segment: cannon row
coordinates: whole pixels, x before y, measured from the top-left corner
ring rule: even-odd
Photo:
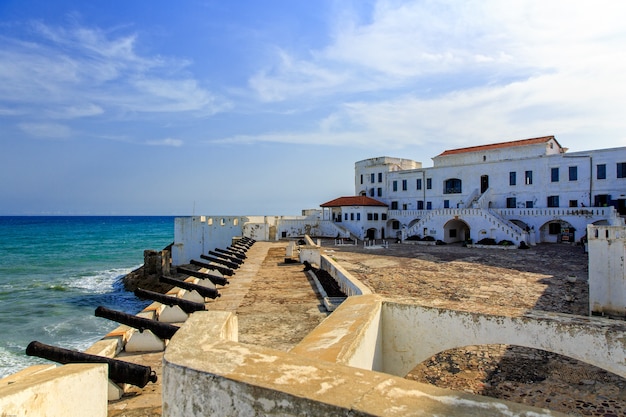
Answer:
[[[142,388],[149,382],[157,382],[156,373],[149,367],[103,356],[89,354],[48,345],[33,340],[26,349],[26,355],[36,356],[63,364],[74,363],[104,363],[108,365],[109,379],[118,384],[130,384]],[[226,249],[218,249],[209,252],[211,256],[201,255],[208,263],[192,260],[190,264],[218,272],[224,276],[219,276],[182,267],[177,267],[177,273],[209,281],[214,285],[226,285],[230,282],[224,277],[234,275],[233,269],[237,269],[245,260],[247,251],[255,241],[248,238],[242,238]],[[178,308],[185,316],[197,311],[206,310],[205,298],[214,299],[221,296],[216,288],[184,281],[169,277],[160,277],[159,280],[198,295],[200,299],[196,301],[137,288],[134,293],[137,297],[155,301],[170,309]],[[108,319],[135,329],[141,334],[156,341],[154,345],[164,350],[166,340],[171,339],[179,328],[178,326],[162,321],[142,317],[98,306],[95,311],[95,316]],[[126,344],[125,349],[128,350],[132,337]]]

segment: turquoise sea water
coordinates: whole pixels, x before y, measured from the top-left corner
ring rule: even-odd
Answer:
[[[0,217],[0,378],[33,364],[47,362],[41,359],[26,356],[24,351],[30,341],[35,340],[64,348],[84,350],[118,325],[114,322],[93,316],[98,305],[134,314],[144,308],[149,302],[137,299],[131,292],[125,292],[120,277],[143,264],[143,250],[148,249],[160,250],[174,240],[174,217],[58,217]]]

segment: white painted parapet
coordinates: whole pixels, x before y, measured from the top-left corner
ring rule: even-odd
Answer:
[[[322,254],[320,257],[320,268],[329,273],[337,282],[342,291],[349,296],[371,294],[371,290],[355,278],[341,266],[330,257]]]
[[[163,359],[163,417],[181,417],[205,415],[228,416],[382,416],[389,417],[413,415],[428,416],[454,415],[465,416],[548,416],[561,414],[504,401],[435,387],[391,375],[356,368],[290,352],[286,352],[249,344],[242,344],[223,336],[223,327],[228,327],[229,316],[222,312],[194,313],[172,339]]]
[[[589,261],[589,298],[590,314],[604,315],[623,318],[626,316],[626,226],[593,226],[589,225],[587,229]]]
[[[107,364],[68,364],[56,367],[44,365],[34,366],[0,380],[0,416],[14,417],[31,416],[64,417],[70,416],[93,417],[107,417],[107,397],[108,371]]]

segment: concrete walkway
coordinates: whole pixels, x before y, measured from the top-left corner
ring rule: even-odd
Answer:
[[[322,321],[328,314],[325,310],[315,290],[314,285],[303,271],[302,264],[284,264],[286,242],[257,242],[247,251],[247,258],[244,263],[229,280],[231,284],[219,288],[220,297],[207,303],[208,309],[236,312],[239,322],[239,338],[241,342],[262,345],[285,351],[289,350]],[[124,360],[149,366],[156,371],[159,381],[154,384],[150,383],[142,389],[134,387],[120,400],[108,404],[108,416],[118,417],[161,416],[161,384],[162,352],[141,354],[127,354],[123,352],[119,357]]]

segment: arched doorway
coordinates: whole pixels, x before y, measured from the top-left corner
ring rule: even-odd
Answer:
[[[570,242],[574,242],[576,238],[575,229],[571,224],[563,220],[555,220],[544,223],[540,228],[540,242],[553,243]]]
[[[366,235],[366,239],[373,240],[376,238],[376,232],[377,232],[375,228],[371,228],[367,230]]]
[[[444,236],[443,241],[447,243],[451,243],[467,241],[470,237],[470,229],[469,225],[462,220],[454,219],[447,222],[444,226]]]

